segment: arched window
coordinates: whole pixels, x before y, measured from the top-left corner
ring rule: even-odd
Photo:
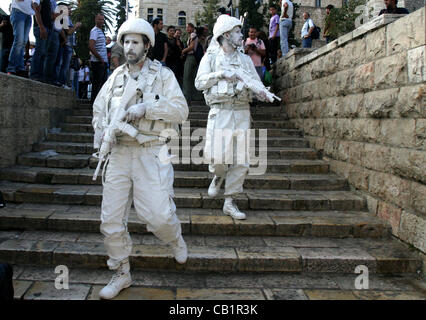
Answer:
[[[178,26],[186,26],[186,15],[185,11],[180,11],[178,14]]]

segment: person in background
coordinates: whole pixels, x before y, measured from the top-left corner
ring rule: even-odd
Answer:
[[[82,99],[87,99],[87,91],[88,85],[90,81],[88,62],[86,61],[81,65],[78,76],[79,88],[79,98]]]
[[[66,6],[68,7],[69,24],[68,29],[63,30],[66,36],[66,39],[61,51],[62,53],[60,60],[59,75],[58,82],[66,89],[72,89],[67,86],[68,83],[70,64],[73,52],[73,48],[76,44],[75,37],[75,33],[77,29],[81,27],[81,22],[77,22],[74,26],[71,20],[71,10],[70,6]]]
[[[110,36],[106,36],[106,42],[107,56],[108,60],[107,67],[107,72],[108,78],[111,73],[112,73],[111,66],[112,63],[111,58],[111,51],[114,44]]]
[[[195,51],[197,47],[198,41],[197,35],[195,31],[195,27],[192,23],[188,23],[186,30],[188,35],[189,35],[186,48],[182,50],[182,55],[187,57],[186,58],[184,66],[183,81],[183,91],[186,99],[189,106],[196,91],[194,84],[195,79],[197,72],[198,64],[195,57]]]
[[[266,49],[263,41],[256,37],[257,29],[252,26],[249,30],[249,38],[247,38],[244,44],[244,49],[246,54],[249,55],[252,60],[260,79],[262,79],[262,57],[266,57]]]
[[[292,23],[293,15],[293,5],[292,1],[288,0],[280,0],[281,6],[280,29],[280,35],[281,49],[283,56],[285,56],[289,50],[288,38],[293,22]]]
[[[163,24],[163,20],[159,18],[157,18],[152,21],[152,26],[154,30],[155,34],[155,45],[153,46],[149,55],[149,58],[153,60],[154,59],[160,61],[163,66],[166,66],[166,61],[168,54],[168,41],[167,37],[163,32],[162,34]]]
[[[72,87],[73,90],[76,94],[77,98],[79,98],[79,73],[81,62],[75,52],[74,53],[71,60],[70,67],[70,80]]]
[[[308,12],[304,12],[303,14],[303,18],[305,22],[301,30],[302,46],[302,48],[311,48],[312,46],[312,39],[311,34],[313,31],[315,27],[313,20],[310,18],[310,14]]]
[[[12,0],[11,7],[10,23],[11,23],[13,30],[13,42],[10,51],[7,69],[7,73],[20,76],[25,76],[26,74],[24,62],[24,50],[29,38],[29,34],[31,26],[31,16],[35,15],[35,9],[39,7],[38,0],[34,4],[32,0]]]
[[[269,47],[269,54],[272,64],[276,62],[277,58],[277,51],[279,47],[280,41],[280,31],[279,33],[280,20],[279,16],[277,13],[277,9],[276,5],[271,5],[269,9],[269,14],[270,12],[271,17],[269,25],[269,33],[268,37]]]
[[[116,41],[111,48],[111,63],[110,67],[111,73],[117,68],[121,65],[125,63],[125,58],[124,54],[123,49]]]
[[[182,55],[182,50],[184,49],[184,45],[181,36],[182,38],[182,30],[178,28],[177,28],[174,36],[176,40],[176,44],[179,48],[181,53],[178,64],[177,65],[176,77],[179,83],[181,88],[182,88],[183,82],[184,64],[184,60],[185,61]]]
[[[179,40],[175,38],[175,27],[170,25],[167,29],[168,45],[168,55],[166,61],[166,65],[172,70],[176,77],[178,72],[179,66],[181,62],[181,58],[182,50],[178,43]]]
[[[107,65],[108,61],[105,36],[103,31],[103,27],[105,23],[105,20],[103,14],[97,14],[95,18],[95,25],[92,29],[90,33],[89,43],[89,47],[91,54],[90,63],[91,61],[92,77],[92,84],[91,101],[93,102],[96,98],[99,91],[107,79]]]
[[[33,33],[36,40],[34,54],[32,59],[30,75],[30,79],[37,81],[44,81],[45,77],[45,63],[47,52],[47,47],[49,38],[51,38],[52,28],[53,26],[51,14],[51,4],[50,0],[42,0],[39,6],[35,6],[35,13],[34,18]]]
[[[386,9],[382,9],[379,13],[379,16],[383,14],[409,14],[409,11],[405,8],[401,7],[397,7],[398,0],[384,0],[384,3],[386,7]]]
[[[331,22],[330,14],[331,12],[334,8],[334,6],[330,4],[331,5],[327,5],[326,10],[325,25],[323,34],[327,44],[337,38],[337,35],[335,35],[335,24],[332,20]]]
[[[58,80],[59,76],[59,70],[60,58],[62,53],[63,47],[66,41],[66,36],[62,28],[56,26],[55,21],[57,17],[63,13],[55,11],[58,6],[56,0],[50,0],[51,10],[51,14],[52,32],[50,36],[47,41],[46,54],[44,70],[44,79],[46,83],[57,86],[61,86]]]
[[[1,21],[0,26],[0,33],[2,33],[2,43],[0,55],[0,72],[6,72],[6,71],[8,64],[10,52],[11,49],[13,44],[13,28],[11,23],[10,22],[10,16],[4,16]]]

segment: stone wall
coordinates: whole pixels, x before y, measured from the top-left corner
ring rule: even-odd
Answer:
[[[0,105],[0,167],[14,166],[17,155],[31,151],[33,144],[43,138],[46,130],[47,129],[58,126],[67,114],[69,114],[76,101],[73,91],[63,89],[26,79],[0,73],[0,94],[1,98]]]
[[[324,158],[330,162],[331,170],[346,177],[353,188],[365,196],[370,211],[385,220],[391,225],[393,234],[426,253],[426,102],[425,7],[405,16],[387,15],[378,17],[350,33],[317,50],[305,49],[293,49],[287,56],[279,60],[274,70],[275,80],[275,91],[282,97],[290,119],[304,132],[312,147],[322,152]]]

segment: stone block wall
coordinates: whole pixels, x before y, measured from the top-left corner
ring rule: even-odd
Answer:
[[[16,158],[19,154],[31,151],[33,144],[43,138],[46,130],[59,125],[70,112],[76,101],[75,95],[72,91],[14,76],[9,76],[0,72],[0,153],[0,167],[7,167],[15,164]]]
[[[283,99],[289,118],[303,131],[311,146],[322,152],[324,158],[330,162],[331,170],[347,178],[351,186],[366,197],[370,211],[385,220],[391,225],[393,234],[426,253],[426,100],[425,7],[405,16],[387,15],[378,17],[350,33],[317,50],[295,49],[277,63],[274,70],[275,90]]]

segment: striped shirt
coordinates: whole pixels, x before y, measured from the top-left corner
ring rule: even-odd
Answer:
[[[97,52],[101,57],[103,61],[107,63],[108,61],[107,55],[106,40],[105,36],[102,30],[99,28],[95,26],[96,27],[93,27],[90,33],[90,37],[89,40],[95,40],[95,49]],[[96,62],[100,62],[99,61],[91,52],[91,56],[90,61]]]

